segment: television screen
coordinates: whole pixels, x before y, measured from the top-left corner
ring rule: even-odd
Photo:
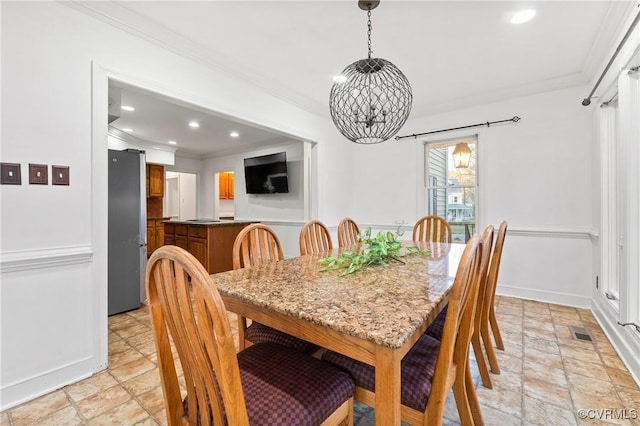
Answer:
[[[286,157],[286,152],[277,153],[258,157],[245,158],[244,161],[246,192],[252,194],[289,193]]]

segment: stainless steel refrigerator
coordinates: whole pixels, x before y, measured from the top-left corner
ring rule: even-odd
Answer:
[[[146,248],[146,202],[145,159],[144,151],[132,150],[117,151],[109,149],[108,188],[108,314],[111,315],[139,308],[145,298],[144,277],[147,259]]]

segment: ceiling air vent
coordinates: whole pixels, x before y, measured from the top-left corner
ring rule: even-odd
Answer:
[[[570,331],[572,336],[574,340],[589,342],[593,342],[594,341],[592,336],[588,329],[583,327],[573,326],[569,326]]]

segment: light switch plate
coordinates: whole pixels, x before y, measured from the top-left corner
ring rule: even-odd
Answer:
[[[32,184],[48,185],[48,166],[40,164],[33,164],[29,163],[29,183]]]
[[[4,163],[0,163],[0,175],[1,173],[0,184],[21,185],[21,165],[18,163],[6,163],[2,162]]]
[[[69,185],[69,166],[64,166],[52,165],[52,185]]]

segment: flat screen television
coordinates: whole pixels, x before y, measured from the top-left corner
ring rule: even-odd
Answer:
[[[246,190],[247,194],[260,194],[289,193],[286,156],[286,152],[281,152],[268,155],[248,158],[244,158],[244,163]]]

